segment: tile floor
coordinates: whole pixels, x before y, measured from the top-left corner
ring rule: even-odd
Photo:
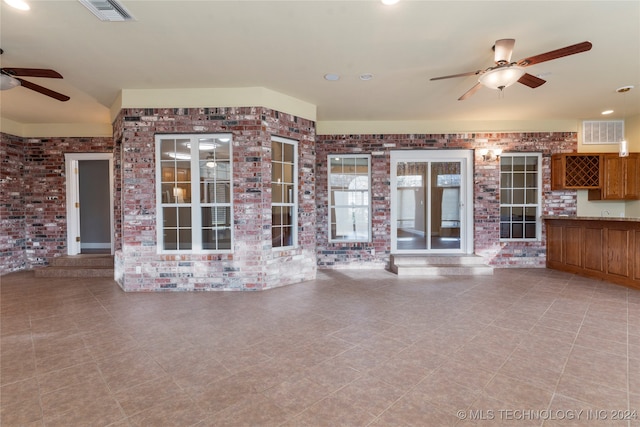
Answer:
[[[1,277],[1,426],[20,426],[470,426],[477,425],[554,426],[593,425],[640,426],[640,298],[639,291],[549,270],[496,270],[494,277],[405,279],[384,271],[319,271],[317,280],[264,292],[246,293],[124,293],[109,279],[36,279],[30,271]]]

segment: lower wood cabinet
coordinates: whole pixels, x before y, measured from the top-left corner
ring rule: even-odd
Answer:
[[[569,218],[546,218],[547,252],[547,267],[590,277],[599,278],[614,283],[640,289],[640,220],[629,220],[623,219],[617,220]]]

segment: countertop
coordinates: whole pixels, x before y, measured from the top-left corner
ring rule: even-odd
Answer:
[[[575,216],[542,216],[542,219],[547,220],[568,220],[591,221],[600,221],[623,222],[636,222],[640,223],[640,218],[622,217],[608,217],[610,216],[601,217]]]

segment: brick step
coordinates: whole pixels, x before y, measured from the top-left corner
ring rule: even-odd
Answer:
[[[114,257],[111,255],[95,254],[97,255],[86,255],[64,256],[54,258],[48,267],[40,268],[35,270],[35,277],[114,277]]]
[[[110,255],[77,255],[75,256],[68,256],[56,257],[51,261],[50,265],[54,267],[109,267],[113,268],[114,264],[114,258]]]
[[[35,277],[107,277],[114,278],[114,271],[113,267],[104,266],[86,267],[50,266],[45,268],[35,269]]]

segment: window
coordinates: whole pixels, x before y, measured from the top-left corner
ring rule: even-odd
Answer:
[[[272,248],[278,248],[295,246],[297,238],[297,142],[277,137],[272,137],[272,177],[271,181],[272,191]]]
[[[369,242],[371,237],[370,188],[370,157],[362,155],[328,155],[328,162],[329,167],[328,176],[329,208],[330,213],[329,234],[329,241]]]
[[[541,190],[542,186],[541,165],[542,155],[534,153],[523,155],[503,153],[500,158],[500,239],[505,240],[539,240],[541,227],[539,221],[541,206]]]
[[[160,135],[156,137],[157,178],[158,246],[162,252],[183,251],[197,252],[204,251],[232,251],[232,191],[231,134],[218,135]]]

